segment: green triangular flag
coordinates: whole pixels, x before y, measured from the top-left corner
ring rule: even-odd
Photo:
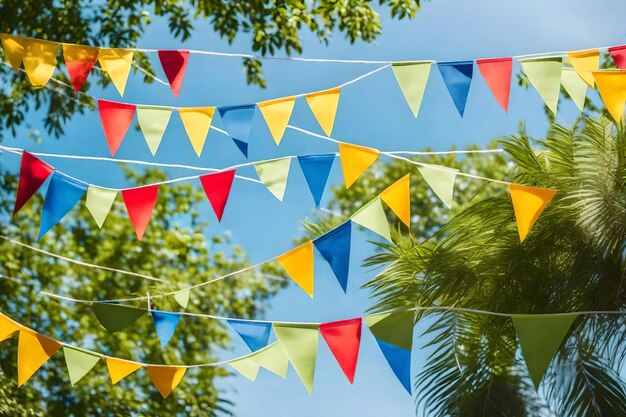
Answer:
[[[260,179],[274,196],[282,202],[286,187],[289,170],[290,169],[291,157],[258,163],[254,165],[257,173]]]
[[[119,304],[100,303],[96,303],[91,306],[99,322],[110,332],[115,332],[123,329],[135,322],[140,317],[146,313],[146,310]]]
[[[253,360],[259,365],[264,368],[285,379],[286,377],[288,369],[289,359],[279,342],[275,342],[256,352],[251,358]]]
[[[392,243],[389,226],[380,198],[377,197],[362,207],[351,216],[351,220],[356,223],[373,231],[386,239]]]
[[[406,311],[408,312],[390,313],[386,313],[369,316],[364,317],[364,320],[376,338],[384,342],[406,350],[412,350],[413,330],[415,319],[415,311]]]
[[[107,189],[99,187],[93,185],[89,185],[86,196],[86,206],[99,227],[101,228],[112,206],[117,194],[116,190]]]
[[[433,191],[449,209],[451,209],[453,198],[455,180],[458,170],[437,165],[425,165],[418,168],[420,172]]]
[[[184,289],[186,290],[181,290],[175,293],[174,296],[175,301],[183,308],[187,308],[190,296],[190,290],[188,289]]]
[[[155,155],[161,142],[164,133],[168,125],[171,116],[172,110],[171,108],[143,106],[137,106],[137,116],[139,124],[149,148],[153,156]]]
[[[547,314],[541,315],[512,315],[512,319],[526,364],[536,389],[538,388],[545,372],[562,343],[572,324],[576,318],[578,314]]]
[[[414,116],[417,117],[421,104],[428,79],[432,63],[430,62],[414,62],[410,63],[392,63],[392,69],[399,86]]]
[[[540,58],[529,58],[520,60],[521,65],[524,72],[530,81],[551,111],[556,115],[560,89],[562,65],[562,57],[542,57]]]
[[[561,83],[581,112],[583,111],[587,90],[587,84],[573,68],[563,68],[561,76]]]
[[[91,352],[76,348],[64,346],[63,351],[67,367],[71,385],[75,385],[79,381],[97,364],[101,357]]]
[[[310,395],[311,391],[312,393],[318,344],[318,324],[300,324],[294,325],[290,324],[274,323],[273,328],[277,338],[283,349],[306,388]]]
[[[255,362],[249,357],[245,357],[241,359],[236,359],[228,362],[228,364],[236,370],[241,374],[250,380],[255,381],[258,374],[259,369],[259,365]]]

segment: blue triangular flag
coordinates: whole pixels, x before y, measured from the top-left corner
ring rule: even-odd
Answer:
[[[151,313],[157,333],[159,339],[162,347],[165,347],[174,334],[179,323],[181,315],[176,313],[159,311],[152,310]]]
[[[224,127],[237,146],[247,158],[247,143],[250,132],[256,105],[252,104],[249,105],[229,106],[219,107],[218,109]]]
[[[400,382],[409,394],[412,394],[411,383],[411,351],[389,344],[378,339],[376,339],[381,350],[392,370]]]
[[[317,207],[319,207],[320,203],[328,178],[331,169],[335,158],[335,154],[324,154],[322,155],[298,156],[298,160]]]
[[[252,351],[257,351],[267,346],[272,326],[272,323],[255,322],[244,320],[229,319],[227,321],[240,336]]]
[[[347,283],[349,270],[351,239],[351,221],[349,221],[319,237],[313,241],[314,245],[328,263],[345,293],[347,290]]]
[[[454,103],[461,116],[463,116],[466,103],[471,84],[473,72],[473,61],[458,61],[454,62],[446,62],[438,63],[438,67],[445,84]]]
[[[57,171],[54,171],[51,178],[46,194],[42,212],[39,234],[38,239],[39,239],[61,220],[82,197],[88,188],[87,184],[80,182]]]

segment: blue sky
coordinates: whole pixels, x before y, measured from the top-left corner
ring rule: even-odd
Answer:
[[[432,59],[455,60],[581,49],[626,43],[626,4],[622,1],[560,1],[532,0],[521,2],[435,0],[426,3],[413,21],[391,21],[383,9],[383,33],[374,44],[350,44],[337,34],[328,47],[319,44],[314,37],[303,33],[304,56],[311,57],[396,60]],[[464,118],[459,117],[437,71],[433,68],[418,119],[413,119],[389,68],[343,90],[332,137],[385,150],[419,150],[427,146],[439,150],[471,144],[486,145],[492,138],[517,132],[518,122],[525,120],[531,134],[541,135],[547,127],[542,102],[535,90],[512,89],[509,114],[503,113],[476,70]],[[292,368],[286,381],[262,371],[255,384],[236,376],[219,382],[227,397],[235,401],[235,414],[243,417],[321,416],[413,416],[414,404],[388,368],[371,335],[364,330],[360,361],[354,385],[350,386],[321,337],[313,395],[309,396]],[[137,103],[188,106],[245,104],[271,98],[333,87],[377,67],[364,65],[276,62],[264,63],[268,89],[247,86],[239,59],[192,55],[178,100],[165,85],[144,85],[139,76],[132,76],[123,100]],[[255,264],[290,249],[301,230],[300,221],[315,212],[300,170],[292,168],[284,203],[280,203],[260,185],[236,181],[222,223],[217,225],[207,203],[204,211],[212,223],[206,235],[228,231]],[[359,316],[370,304],[367,294],[358,287],[375,273],[359,266],[373,249],[365,240],[376,238],[366,231],[354,233],[349,290],[345,295],[320,257],[317,261],[315,299],[311,299],[293,284],[274,299],[265,318],[288,321],[328,321]],[[215,132],[211,133],[201,158],[196,158],[177,116],[173,116],[156,158],[151,155],[140,132],[130,131],[116,157],[220,168],[245,162],[230,140]],[[58,141],[45,136],[39,145],[25,138],[26,129],[4,144],[34,151],[83,155],[109,156],[96,111],[74,118],[67,127],[67,134]],[[166,23],[157,19],[136,47],[168,49],[185,48],[250,53],[247,35],[243,34],[231,47],[212,32],[208,24],[199,21],[192,39],[183,43],[170,36]],[[250,138],[250,160],[259,160],[285,155],[336,152],[336,146],[288,130],[280,147],[276,147],[258,112]],[[129,186],[113,163],[49,160],[58,169],[95,184],[113,187]],[[304,102],[298,99],[291,124],[322,133]],[[572,102],[564,102],[559,110],[559,122],[573,122],[578,114]],[[416,338],[413,357],[413,375],[424,366],[424,353],[418,349],[422,342]],[[104,99],[121,100],[112,86],[103,91],[93,88],[90,93]],[[235,337],[232,351],[224,353],[224,359],[246,352],[243,343]],[[3,153],[1,161],[17,171],[19,159]],[[335,185],[342,182],[340,166],[337,160],[330,179]],[[42,130],[39,115],[32,115],[31,127]],[[189,171],[169,170],[170,177],[190,175]],[[160,77],[164,79],[155,54],[151,56]]]

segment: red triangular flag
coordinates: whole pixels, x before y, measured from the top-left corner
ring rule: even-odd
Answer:
[[[100,117],[106,139],[112,155],[114,156],[130,126],[137,107],[133,104],[122,103],[99,99],[98,102]]]
[[[620,69],[626,69],[626,45],[611,47],[608,50],[616,65]]]
[[[159,50],[158,54],[162,67],[170,84],[170,86],[175,96],[178,97],[179,90],[180,90],[188,63],[189,51],[183,50]]]
[[[505,112],[508,112],[508,107],[510,91],[512,68],[512,58],[510,57],[503,58],[481,59],[476,61],[479,69],[485,81],[495,97]]]
[[[235,170],[231,170],[199,176],[204,190],[210,202],[219,221],[221,221],[223,213],[230,191],[235,174]]]
[[[138,238],[141,241],[146,228],[150,220],[152,212],[155,206],[158,194],[158,185],[153,185],[142,187],[122,190],[121,193],[130,218]]]
[[[340,321],[320,324],[319,329],[321,334],[350,382],[353,383],[359,353],[362,322],[361,318]]]
[[[17,213],[39,188],[52,173],[54,168],[27,152],[23,151],[21,159],[20,173],[19,178],[17,194],[14,208],[13,215]]]
[[[97,47],[92,47],[77,45],[63,44],[63,50],[65,63],[68,71],[73,89],[77,92],[79,91],[89,75],[95,63],[98,58],[99,50]]]

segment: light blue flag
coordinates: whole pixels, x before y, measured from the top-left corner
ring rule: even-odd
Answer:
[[[322,155],[298,156],[298,161],[302,170],[314,200],[317,208],[319,206],[328,178],[331,169],[335,158],[335,154],[326,154]]]
[[[458,61],[454,62],[442,62],[437,64],[444,82],[461,117],[463,117],[465,107],[472,80],[474,63],[471,61]]]
[[[392,370],[402,385],[410,395],[412,394],[411,381],[411,350],[407,350],[376,339],[381,350]]]
[[[249,105],[229,106],[219,107],[218,110],[225,129],[236,145],[246,158],[248,157],[248,140],[255,111],[255,107],[254,103]]]
[[[39,234],[38,239],[40,239],[69,212],[74,205],[80,200],[89,186],[57,171],[54,171],[51,178],[46,194],[42,212]]]
[[[227,321],[231,326],[240,336],[251,350],[252,352],[257,351],[267,346],[269,340],[272,324],[270,323],[255,322],[244,320],[229,319]]]
[[[347,292],[347,284],[349,271],[351,240],[351,221],[349,221],[319,237],[313,241],[316,248],[322,255],[329,264],[344,292]]]
[[[157,333],[159,339],[162,347],[165,347],[170,340],[174,334],[176,330],[180,320],[181,315],[176,313],[159,311],[152,310],[151,313]]]

